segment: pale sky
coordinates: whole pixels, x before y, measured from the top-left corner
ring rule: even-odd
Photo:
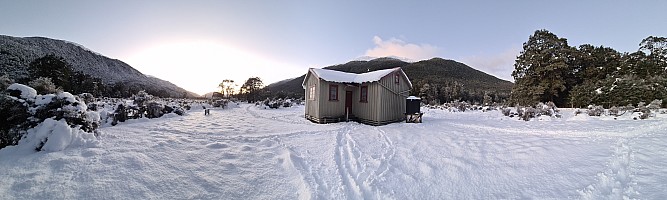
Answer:
[[[514,60],[529,37],[536,29],[546,29],[566,39],[572,47],[583,44],[604,45],[622,52],[636,51],[641,40],[649,36],[667,36],[667,1],[522,1],[326,1],[255,1],[251,0],[235,1],[212,0],[208,1],[166,1],[132,0],[95,1],[83,0],[0,0],[0,34],[20,37],[39,36],[75,42],[106,56],[124,61],[144,73],[170,81],[188,90],[201,94],[217,90],[216,85],[226,78],[241,82],[252,76],[259,76],[267,84],[302,75],[311,67],[319,68],[335,64],[341,64],[363,56],[395,56],[418,60],[440,57],[459,61],[510,82]]]

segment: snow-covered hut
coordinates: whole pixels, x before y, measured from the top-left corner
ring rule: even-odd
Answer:
[[[306,100],[305,117],[310,120],[317,123],[327,123],[351,120],[372,125],[382,125],[394,122],[405,120],[406,98],[412,85],[407,76],[401,68],[395,68],[375,71],[359,74],[349,73],[331,70],[310,68],[303,81],[302,86],[305,90],[305,94]]]

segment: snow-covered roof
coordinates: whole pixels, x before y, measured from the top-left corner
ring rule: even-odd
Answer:
[[[368,72],[360,74],[351,73],[332,70],[312,68],[309,70],[313,73],[318,77],[326,81],[342,83],[359,83],[372,82],[379,81],[383,77],[393,72],[399,71],[404,75],[409,84],[411,88],[413,86],[403,71],[398,67],[395,68],[380,70]],[[305,87],[305,79],[302,85]]]

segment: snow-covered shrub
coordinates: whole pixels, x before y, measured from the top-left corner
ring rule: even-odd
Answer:
[[[62,127],[57,130],[54,121],[58,121],[67,128],[67,133],[80,132],[84,132],[93,135],[97,134],[96,130],[99,126],[100,117],[98,113],[87,111],[87,106],[68,92],[59,92],[56,94],[37,95],[36,90],[28,86],[20,84],[13,84],[8,87],[10,97],[4,97],[10,100],[4,103],[16,105],[21,104],[15,111],[8,112],[13,115],[20,116],[19,119],[25,122],[16,124],[11,117],[8,121],[13,123],[11,123],[12,134],[21,134],[22,140],[32,138],[31,134],[36,134],[40,135],[36,140],[28,142],[36,151],[41,151],[44,146],[47,146],[48,150],[61,150],[68,145],[67,141],[72,141],[65,138],[65,143],[62,143],[63,139],[59,135],[53,136],[58,131],[66,130]],[[19,145],[23,142],[19,141]],[[51,146],[58,146],[53,148]]]
[[[530,107],[526,107],[522,113],[524,114],[519,116],[525,121],[530,121],[531,118],[535,118],[537,115],[538,114],[537,109]]]
[[[644,102],[640,102],[635,110],[635,113],[638,113],[639,118],[642,119],[646,119],[650,117],[651,115],[651,108],[650,110],[647,106],[646,107]]]
[[[623,107],[623,111],[632,111],[636,108],[631,104],[626,105],[628,106]]]
[[[447,109],[451,112],[464,112],[467,110],[473,109],[472,108],[472,106],[466,102],[454,102],[450,103],[446,103],[442,105],[443,107]]]
[[[517,105],[516,108],[517,117],[518,115],[519,117],[523,116],[525,108],[524,110],[524,107],[520,106]]]
[[[214,101],[212,103],[213,108],[214,107],[220,107],[224,108],[227,107],[227,106],[229,102],[227,99],[222,99]]]
[[[536,111],[538,114],[538,116],[544,115],[554,117],[560,118],[561,116],[560,112],[553,102],[541,103],[540,101],[536,107]]]
[[[178,115],[184,115],[185,113],[185,111],[183,107],[176,107],[175,109],[174,107],[173,113],[177,114]]]
[[[590,105],[588,107],[587,114],[590,116],[600,116],[605,113],[603,112],[605,111],[603,107],[602,106]]]
[[[161,117],[164,113],[162,112],[164,107],[163,105],[157,102],[153,101],[150,102],[146,104],[146,117],[149,118],[157,118]]]
[[[656,113],[657,113],[660,108],[661,108],[662,104],[662,100],[655,99],[657,100],[654,100],[646,107],[650,110]]]
[[[133,95],[132,99],[134,100],[134,104],[135,104],[140,107],[144,106],[144,103],[154,98],[153,97],[153,96],[149,94],[143,90],[142,90],[137,93],[138,94]]]
[[[583,113],[583,111],[581,109],[577,108],[576,110],[575,108],[574,115],[576,116]]]
[[[511,112],[511,109],[506,107],[502,108],[501,110],[504,116],[510,116]]]
[[[21,138],[25,133],[25,132],[30,126],[29,118],[30,116],[26,102],[20,102],[17,98],[6,95],[0,93],[0,149],[12,145],[16,145]]]
[[[77,95],[84,103],[89,104],[94,102],[95,100],[95,99],[94,95],[93,95],[89,93],[82,93],[78,95]]]
[[[613,106],[609,109],[608,110],[609,115],[614,116],[620,116],[619,114],[621,109],[617,108],[619,107]]]
[[[9,86],[8,86],[7,90],[10,96],[12,96],[24,101],[34,101],[34,100],[37,95],[37,91],[34,89],[28,86],[21,84],[15,83]]]
[[[124,122],[128,119],[126,109],[126,105],[124,104],[118,104],[116,108],[112,114],[111,115],[113,119],[111,124],[115,126],[116,124],[117,126],[118,122]]]
[[[36,99],[35,105],[38,107],[32,109],[34,118],[41,122],[49,118],[56,120],[64,119],[70,126],[76,126],[86,132],[94,132],[99,126],[99,114],[96,112],[87,111],[87,107],[84,102],[80,101],[71,94],[67,92],[61,92],[57,94],[39,95]]]

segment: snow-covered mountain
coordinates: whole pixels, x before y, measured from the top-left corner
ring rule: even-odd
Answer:
[[[170,96],[177,97],[182,97],[185,92],[190,96],[200,96],[185,90],[167,81],[162,80],[158,78],[147,76],[122,61],[115,59],[111,59],[77,44],[72,42],[41,37],[16,37],[0,35],[0,75],[7,74],[16,81],[29,76],[27,70],[29,63],[38,58],[51,54],[64,58],[70,64],[74,71],[78,71],[96,78],[100,78],[105,84],[123,83],[131,87],[136,87],[165,92]]]

